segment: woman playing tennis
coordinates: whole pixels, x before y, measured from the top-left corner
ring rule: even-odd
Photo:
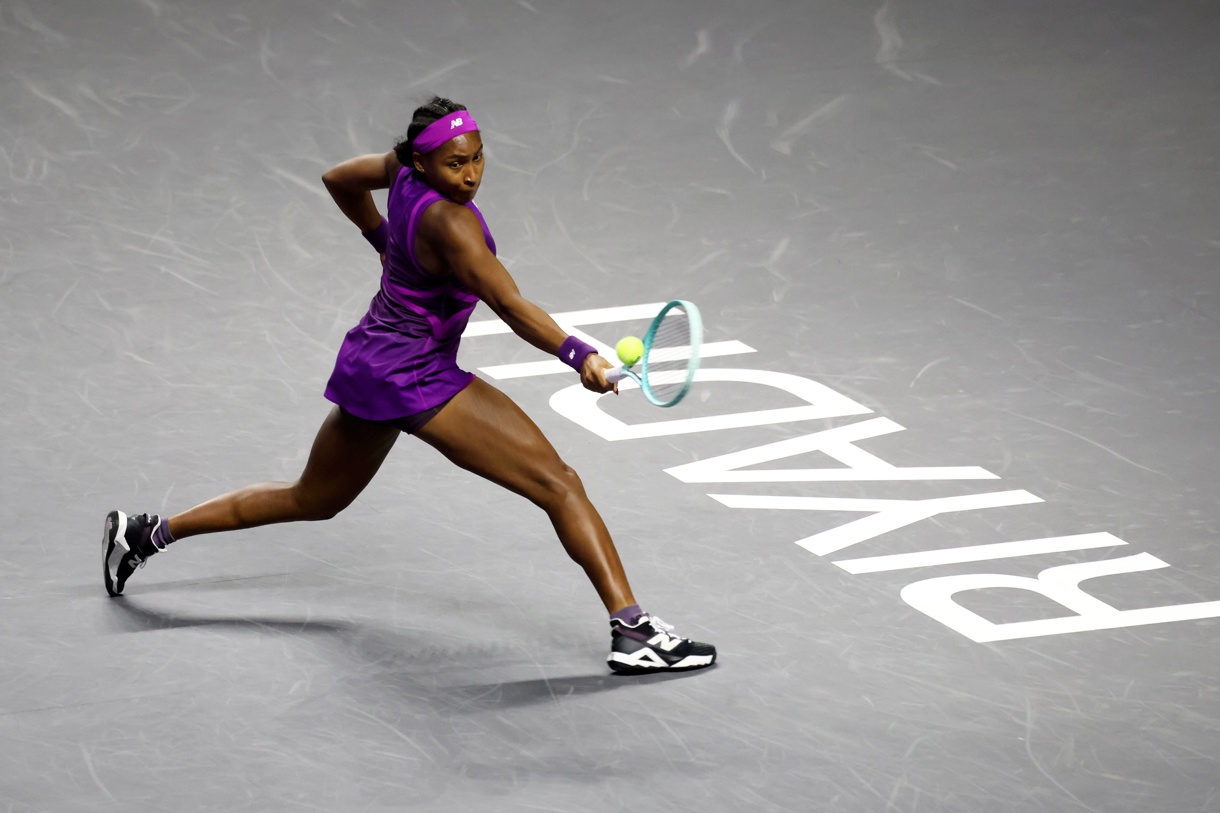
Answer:
[[[716,648],[674,635],[670,626],[640,611],[609,533],[574,471],[565,464],[533,421],[504,393],[456,365],[459,339],[478,300],[485,302],[520,338],[572,365],[586,388],[603,394],[616,388],[607,376],[613,366],[582,340],[566,335],[548,314],[522,296],[510,275],[496,258],[494,241],[474,201],[484,170],[483,144],[475,121],[464,107],[438,96],[416,110],[406,135],[391,153],[354,157],[325,172],[322,180],[339,208],[361,231],[382,257],[382,282],[364,318],[346,335],[325,393],[335,405],[318,432],[303,472],[294,483],[258,483],[223,495],[168,518],[111,511],[105,521],[103,541],[104,581],[110,596],[120,595],[133,571],[177,539],[291,521],[329,519],[347,507],[369,483],[402,432],[415,435],[460,466],[529,499],[547,513],[568,555],[584,569],[611,618],[610,668],[622,673],[702,668],[715,662]],[[379,214],[370,191],[389,188],[386,219]]]

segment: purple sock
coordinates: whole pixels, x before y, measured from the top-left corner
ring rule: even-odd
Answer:
[[[610,615],[611,620],[618,620],[632,627],[637,619],[644,614],[638,604],[633,604],[618,611]]]
[[[173,543],[175,539],[170,531],[167,519],[160,519],[153,530],[151,538],[155,546],[160,550],[164,550],[168,545]]]

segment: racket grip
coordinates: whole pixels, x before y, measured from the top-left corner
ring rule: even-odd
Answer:
[[[612,383],[617,383],[629,377],[629,374],[624,366],[610,370],[606,375],[607,380]]]

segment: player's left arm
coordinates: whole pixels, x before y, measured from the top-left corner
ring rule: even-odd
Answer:
[[[362,232],[371,231],[380,225],[382,218],[371,195],[372,190],[389,188],[401,168],[395,153],[391,151],[384,154],[368,154],[349,159],[328,170],[322,177],[323,183],[339,208]]]
[[[430,206],[423,216],[430,222],[420,233],[428,235],[430,247],[462,284],[475,294],[522,339],[550,355],[556,355],[567,336],[566,332],[542,309],[522,295],[513,278],[487,246],[481,225],[473,212],[463,206],[441,203]],[[589,389],[599,392],[616,391],[616,386],[604,377],[613,366],[599,355],[591,354],[586,359],[581,371],[582,383]]]

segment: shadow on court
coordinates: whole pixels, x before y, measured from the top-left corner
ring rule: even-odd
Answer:
[[[489,710],[519,708],[590,696],[644,684],[651,684],[693,677],[691,672],[649,675],[590,674],[478,683],[462,683],[443,679],[450,671],[461,675],[538,665],[527,655],[528,640],[518,640],[504,646],[484,641],[469,641],[455,645],[453,637],[441,632],[391,630],[360,622],[261,616],[209,616],[157,609],[124,595],[107,602],[113,633],[124,634],[177,629],[203,628],[260,634],[314,637],[339,644],[341,662],[352,671],[352,683],[364,682],[376,674],[374,682],[383,687],[399,684],[404,695],[427,701],[433,707],[459,713]]]

